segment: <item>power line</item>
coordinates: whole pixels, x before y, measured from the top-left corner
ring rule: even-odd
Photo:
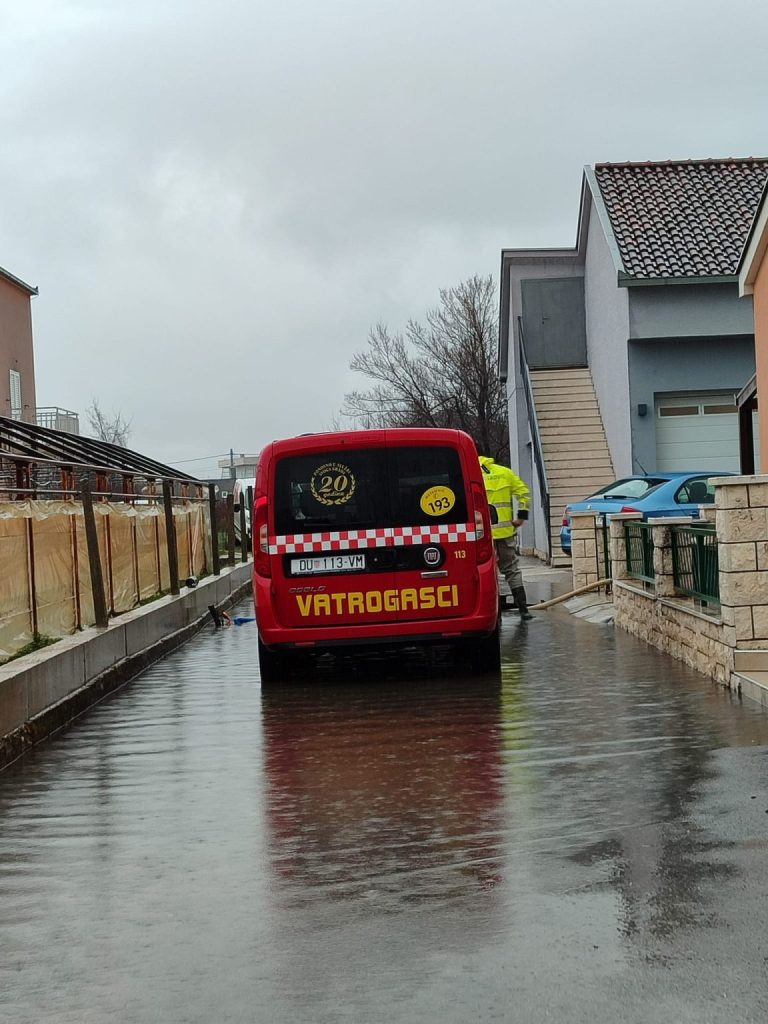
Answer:
[[[190,459],[178,460],[180,459],[173,459],[169,460],[169,464],[174,465],[186,464],[203,461],[207,461],[218,458],[229,457],[229,451],[224,453],[219,453],[207,456]]]

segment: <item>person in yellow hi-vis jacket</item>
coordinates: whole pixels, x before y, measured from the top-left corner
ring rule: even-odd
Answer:
[[[492,520],[492,533],[500,571],[508,583],[517,607],[523,620],[530,620],[532,616],[528,610],[520,565],[516,532],[528,518],[528,509],[530,501],[530,492],[524,481],[509,468],[498,464],[489,456],[479,456]],[[517,502],[517,512],[514,508],[515,498]]]

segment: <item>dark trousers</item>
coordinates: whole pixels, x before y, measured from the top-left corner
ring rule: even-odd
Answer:
[[[523,579],[519,559],[518,545],[516,536],[498,539],[494,542],[499,570],[513,592],[517,588],[523,586]]]

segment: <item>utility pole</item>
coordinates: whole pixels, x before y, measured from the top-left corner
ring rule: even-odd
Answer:
[[[233,482],[235,480],[234,457],[234,452],[232,448],[231,448],[229,453],[230,457],[230,477]]]

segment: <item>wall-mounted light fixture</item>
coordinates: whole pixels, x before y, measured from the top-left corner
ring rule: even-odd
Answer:
[[[637,413],[639,417],[646,417],[648,409],[647,404],[643,403],[639,403],[637,407]]]

